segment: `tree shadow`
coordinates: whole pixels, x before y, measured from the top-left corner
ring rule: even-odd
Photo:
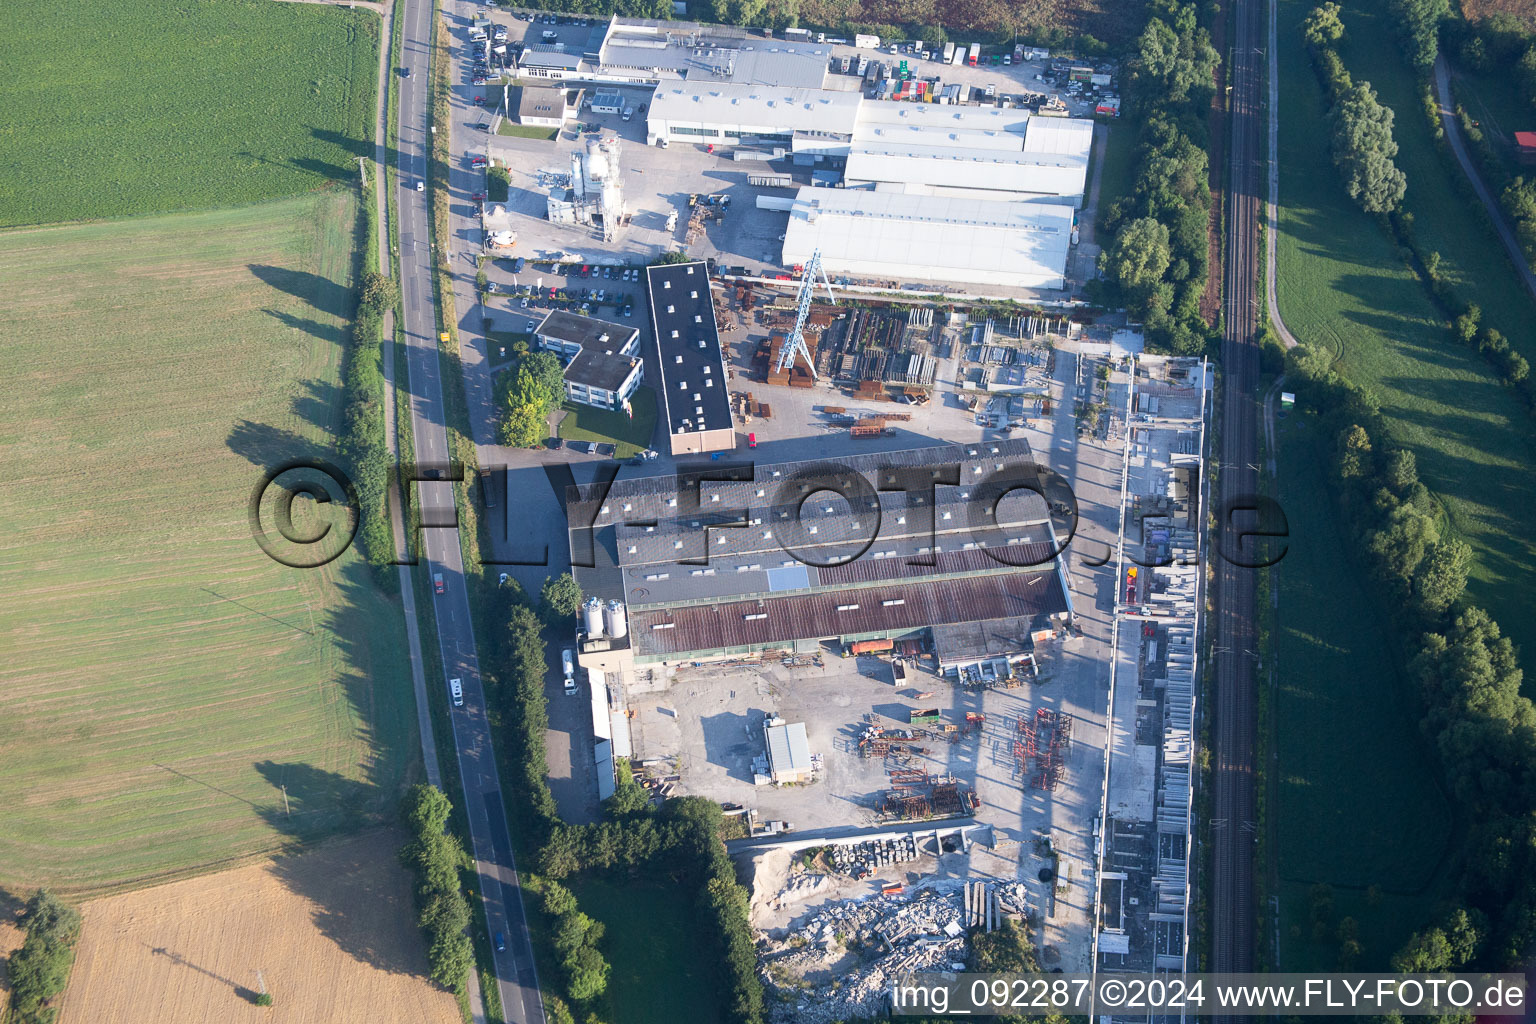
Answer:
[[[253,766],[273,788],[267,799],[258,801],[256,811],[273,829],[293,839],[295,847],[337,833],[352,834],[392,822],[404,787],[407,767],[418,750],[408,681],[377,679],[378,671],[400,671],[394,664],[381,666],[370,644],[380,625],[367,610],[376,592],[368,566],[358,559],[331,564],[340,593],[319,625],[336,647],[336,678],[369,746],[359,779],[312,764],[266,760]],[[315,925],[348,954],[381,970],[422,975],[426,966],[394,948],[396,941],[380,939],[412,924],[410,886],[397,875],[376,871],[376,846],[357,844],[330,851],[324,872],[312,868],[312,858],[286,857],[276,860],[274,873],[294,892],[311,900]],[[351,858],[341,869],[333,864],[336,857]]]
[[[240,420],[232,428],[225,442],[232,451],[259,467],[274,467],[299,459],[328,459],[332,457],[330,449],[286,428]]]
[[[343,326],[339,323],[326,324],[313,319],[296,316],[283,311],[267,308],[264,312],[286,326],[321,340],[340,345],[346,340]]]
[[[350,319],[353,313],[352,290],[325,276],[306,271],[263,264],[249,264],[248,269],[261,281],[271,287],[306,301],[316,309],[341,319]]]
[[[312,379],[302,382],[303,392],[292,400],[292,412],[309,423],[334,435],[340,431],[341,388],[333,382],[317,379]]]

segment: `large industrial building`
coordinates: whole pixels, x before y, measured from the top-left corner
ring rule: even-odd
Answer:
[[[803,187],[790,204],[782,257],[786,265],[805,264],[819,248],[826,272],[868,277],[1053,289],[1063,288],[1075,212],[1068,205]]]
[[[854,131],[862,98],[859,94],[808,88],[771,87],[722,83],[704,84],[688,82],[658,86],[647,113],[647,136],[649,145],[674,141],[721,146],[769,142],[789,144],[801,134],[831,142],[841,141],[844,147]]]
[[[734,449],[735,435],[729,402],[728,378],[716,322],[706,263],[699,261],[648,267],[646,272],[651,316],[657,346],[663,411],[672,455],[698,454]]]
[[[521,77],[555,79],[578,78],[584,81],[640,85],[688,80],[732,84],[819,89],[828,83],[832,50],[831,45],[775,40],[728,26],[622,18],[598,22],[587,39],[580,43],[535,43],[524,50],[518,62]]]
[[[989,660],[1022,658],[1032,650],[1032,633],[1065,625],[1071,613],[1055,539],[1030,447],[1021,439],[852,456],[831,464],[795,463],[701,469],[681,487],[676,476],[619,479],[605,493],[599,485],[574,485],[566,496],[576,574],[584,592],[627,606],[625,636],[588,636],[581,663],[606,671],[628,671],[638,664],[743,657],[770,650],[815,651],[825,642],[851,643],[871,639],[930,639],[945,672]],[[811,479],[813,474],[851,496],[847,500]],[[934,486],[940,478],[960,481],[955,486]]]
[[[662,82],[683,80],[765,86],[821,89],[828,76],[832,49],[830,45],[778,41],[728,26],[615,18],[610,24],[600,50],[601,77],[611,81]]]

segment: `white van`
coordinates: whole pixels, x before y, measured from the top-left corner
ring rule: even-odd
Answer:
[[[622,114],[622,120],[627,121],[631,120],[634,114],[635,110],[633,107],[624,107]]]
[[[450,693],[454,707],[461,707],[464,705],[463,696],[462,683],[460,678],[454,678],[449,681]]]

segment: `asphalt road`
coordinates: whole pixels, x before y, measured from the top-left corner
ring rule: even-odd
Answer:
[[[451,709],[451,724],[487,924],[491,934],[503,933],[507,948],[494,958],[505,1019],[516,1024],[543,1024],[544,1017],[494,755],[464,578],[451,483],[444,479],[419,482],[416,497],[422,511],[423,572],[442,575],[446,592],[435,598],[438,647],[446,679],[462,679],[464,706]],[[416,191],[416,182],[424,180],[430,148],[429,47],[432,29],[432,6],[427,0],[403,0],[397,14],[403,24],[403,64],[413,75],[400,81],[398,239],[410,393],[400,398],[408,403],[417,459],[423,467],[441,466],[445,479],[449,453],[431,278],[429,193]]]
[[[1449,78],[1449,66],[1442,53],[1437,57],[1434,67],[1434,79],[1439,114],[1447,139],[1458,162],[1488,214],[1506,251],[1529,292],[1536,297],[1536,278],[1502,209],[1488,190],[1466,149],[1459,121],[1455,113]]]
[[[1238,0],[1234,9],[1230,70],[1231,131],[1224,300],[1223,379],[1218,526],[1230,538],[1253,521],[1251,515],[1231,513],[1258,493],[1256,457],[1258,359],[1257,228],[1264,155],[1262,139],[1261,64],[1267,25],[1265,6],[1258,0]],[[1253,969],[1255,946],[1254,863],[1256,832],[1255,772],[1257,639],[1254,625],[1255,571],[1222,556],[1218,545],[1216,573],[1216,622],[1214,718],[1214,796],[1211,825],[1214,866],[1211,892],[1214,971],[1245,972]]]

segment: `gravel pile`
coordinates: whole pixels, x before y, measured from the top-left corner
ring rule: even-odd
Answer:
[[[874,1017],[886,1009],[888,988],[905,972],[954,970],[966,960],[967,942],[962,931],[962,881],[924,881],[907,893],[828,903],[782,940],[759,934],[761,972],[770,997],[771,1017],[777,1024],[826,1024],[851,1017]],[[897,848],[908,845],[895,840]]]

